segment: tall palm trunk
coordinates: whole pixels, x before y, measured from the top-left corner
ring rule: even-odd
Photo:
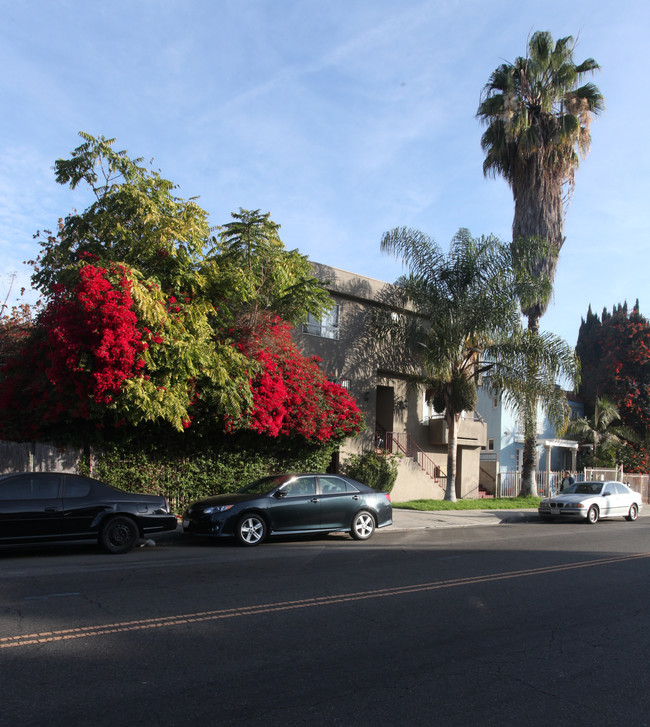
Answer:
[[[448,432],[447,469],[447,484],[444,499],[451,502],[457,502],[456,491],[457,452],[458,430],[460,422],[460,414],[451,413],[448,408],[445,414]]]
[[[521,489],[520,493],[522,497],[529,496],[537,496],[536,468],[537,464],[537,415],[538,401],[536,396],[527,395],[523,414],[524,424],[524,444],[522,464]],[[532,382],[537,376],[537,361],[529,356],[526,363],[528,380]],[[529,312],[528,319],[528,329],[535,333],[539,333],[539,316]]]

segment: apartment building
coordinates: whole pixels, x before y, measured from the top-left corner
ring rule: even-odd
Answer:
[[[346,441],[339,455],[342,460],[346,455],[376,448],[400,455],[399,475],[393,493],[394,499],[443,498],[446,485],[447,453],[447,429],[445,421],[426,404],[423,390],[413,389],[407,385],[407,376],[399,367],[399,356],[394,356],[371,340],[367,322],[374,308],[381,307],[391,309],[387,294],[390,284],[317,263],[312,263],[315,273],[331,294],[335,306],[320,320],[311,318],[294,331],[294,338],[304,354],[319,356],[329,377],[345,387],[354,397],[365,418],[365,430],[358,436]],[[476,497],[479,491],[480,451],[486,446],[486,425],[476,413],[470,413],[461,422],[458,440],[456,491],[457,497]],[[395,308],[390,315],[408,315],[408,311]]]

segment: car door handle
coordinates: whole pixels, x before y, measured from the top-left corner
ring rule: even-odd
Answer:
[[[359,495],[355,495],[351,498],[354,500],[359,500],[360,498],[360,496]]]
[[[313,503],[317,503],[319,502],[319,498],[313,498],[309,501]]]
[[[55,507],[46,507],[44,510],[44,512],[49,513],[54,513],[58,512],[58,509]]]

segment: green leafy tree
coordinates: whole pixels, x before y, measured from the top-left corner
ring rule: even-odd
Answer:
[[[183,199],[173,194],[177,186],[154,170],[141,166],[142,158],[130,159],[125,150],[117,151],[113,148],[115,140],[80,132],[83,143],[75,149],[69,159],[58,159],[55,163],[56,182],[74,189],[83,184],[88,187],[95,201],[81,213],[71,214],[61,221],[57,234],[42,238],[40,255],[34,263],[33,285],[45,295],[49,294],[54,283],[66,283],[66,277],[72,273],[79,262],[90,259],[119,263],[136,271],[140,278],[156,283],[166,292],[170,290],[195,295],[203,281],[200,269],[210,230],[206,212],[192,199]]]
[[[203,251],[210,237],[206,213],[192,200],[185,200],[174,195],[175,185],[156,172],[141,166],[141,159],[130,159],[125,151],[114,151],[114,140],[80,133],[83,143],[72,152],[71,158],[56,160],[56,181],[74,188],[85,183],[95,199],[86,210],[61,220],[57,233],[40,235],[41,252],[34,262],[33,285],[53,307],[70,306],[84,284],[84,271],[91,268],[129,294],[128,308],[135,316],[144,347],[141,353],[146,370],[126,377],[118,396],[111,400],[114,420],[135,424],[144,421],[164,421],[181,430],[191,421],[190,408],[198,390],[210,391],[214,414],[237,414],[250,403],[244,359],[226,337],[214,336],[219,323],[218,311],[206,295],[206,268]],[[91,341],[75,334],[76,357],[66,362],[71,371],[81,368],[90,374],[97,360]],[[95,296],[97,307],[106,293],[95,286],[81,294]],[[104,333],[105,341],[115,334]]]
[[[206,264],[209,271],[209,294],[216,306],[225,305],[225,312],[232,324],[253,330],[270,314],[276,315],[294,325],[306,321],[308,312],[318,316],[331,307],[332,301],[324,287],[315,277],[307,257],[294,250],[287,250],[279,237],[280,225],[272,221],[269,213],[240,209],[238,213],[232,213],[233,221],[222,226],[217,236],[212,239],[212,246],[207,256]]]
[[[58,440],[104,438],[117,429],[142,432],[144,428],[202,429],[207,437],[224,432],[225,421],[255,421],[246,414],[259,411],[259,390],[252,384],[262,377],[268,392],[281,385],[262,365],[277,350],[277,337],[267,335],[268,322],[279,314],[291,323],[306,318],[308,310],[317,314],[331,305],[327,292],[314,278],[307,259],[296,251],[286,251],[270,215],[242,210],[212,240],[206,214],[194,201],[176,197],[174,184],[114,147],[114,140],[81,133],[83,142],[69,158],[56,161],[56,180],[73,188],[86,184],[94,199],[87,209],[61,220],[57,232],[39,235],[41,251],[34,263],[33,284],[44,295],[45,306],[21,354],[9,359],[1,374],[0,407],[3,433],[18,439],[50,436]],[[336,412],[338,403],[355,418],[343,391],[328,383],[324,373],[297,353],[292,360],[301,371],[312,371],[313,385],[324,393],[313,401],[313,418]],[[258,341],[265,337],[269,352],[249,354],[244,340]],[[28,398],[30,416],[15,418],[21,398]],[[314,435],[320,440],[340,435],[335,426]]]
[[[590,126],[593,116],[603,110],[603,96],[593,83],[581,83],[585,76],[600,68],[592,58],[576,64],[573,58],[575,43],[571,35],[554,42],[549,32],[536,32],[529,39],[527,56],[515,59],[514,63],[503,63],[493,72],[483,90],[477,116],[487,127],[481,141],[485,156],[483,167],[485,175],[502,176],[511,187],[515,204],[512,235],[514,244],[519,251],[541,239],[549,243],[549,254],[538,256],[532,266],[527,263],[530,273],[543,275],[553,281],[559,252],[564,242],[564,220],[580,156],[588,153],[591,141]],[[537,402],[532,400],[527,403],[523,485],[526,491],[532,491],[535,479],[534,432],[532,428]],[[539,320],[548,307],[549,295],[522,300],[522,311],[527,317],[530,330],[539,332]],[[534,360],[529,365],[534,376]]]

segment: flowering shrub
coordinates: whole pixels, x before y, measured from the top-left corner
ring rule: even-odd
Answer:
[[[276,316],[264,320],[255,330],[245,329],[239,331],[239,341],[235,344],[239,350],[254,361],[258,370],[249,380],[253,401],[251,410],[238,419],[226,418],[226,430],[231,433],[246,428],[271,437],[298,435],[306,440],[323,442],[341,439],[360,432],[362,417],[354,399],[339,385],[329,382],[319,366],[320,360],[316,357],[307,358],[301,354],[290,336],[290,325]]]
[[[130,282],[123,267],[115,264],[109,270],[93,265],[86,265],[79,270],[79,280],[70,297],[55,299],[42,322],[45,330],[50,364],[45,373],[53,387],[73,384],[82,407],[82,415],[87,416],[88,398],[98,404],[111,404],[125,380],[141,374],[145,364],[142,354],[146,345],[137,326],[137,318],[132,309],[133,302],[130,293]]]
[[[331,451],[335,439],[358,430],[361,416],[346,392],[328,383],[314,360],[304,359],[291,344],[287,325],[277,321],[264,329],[266,310],[274,310],[291,322],[326,308],[329,294],[312,276],[308,260],[296,251],[286,252],[269,214],[241,210],[215,240],[211,239],[207,213],[193,201],[175,196],[175,184],[113,147],[114,140],[81,132],[82,142],[68,158],[55,162],[56,182],[75,188],[84,182],[96,199],[87,209],[60,220],[57,231],[36,234],[41,249],[33,264],[32,285],[43,294],[47,306],[26,338],[15,345],[17,330],[11,330],[5,347],[0,330],[0,437],[11,439],[51,438],[57,441],[123,442],[148,436],[161,441],[174,431],[188,441],[212,442],[226,431],[240,434],[221,438],[229,443],[261,435],[272,447],[274,437],[298,435],[300,447]],[[258,332],[226,330],[245,318]],[[282,449],[296,442],[283,441]]]
[[[8,315],[3,310],[0,319],[0,367],[6,363],[20,352],[27,342],[34,329],[34,319],[37,308],[25,303],[18,306],[14,306]]]
[[[68,294],[62,286],[55,287],[51,301],[39,318],[37,333],[29,341],[20,355],[9,361],[2,369],[3,382],[0,397],[0,434],[7,436],[23,428],[22,436],[37,437],[48,424],[67,419],[88,419],[113,403],[125,380],[142,374],[145,363],[142,355],[146,345],[138,328],[130,293],[130,283],[122,267],[116,264],[109,269],[87,264],[80,269],[78,281]],[[19,423],[11,413],[16,411],[22,411]],[[7,425],[13,432],[2,431]]]

